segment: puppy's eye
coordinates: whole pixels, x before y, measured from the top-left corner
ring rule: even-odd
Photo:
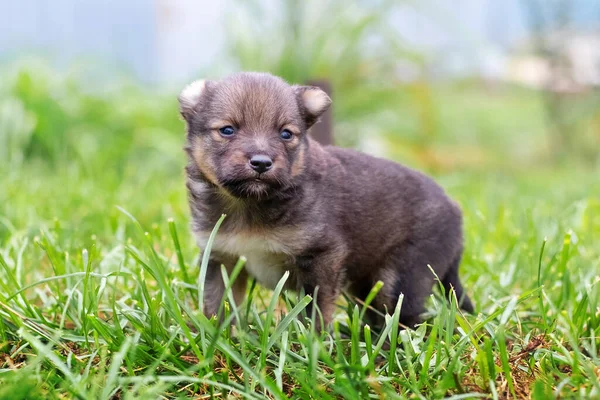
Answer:
[[[219,129],[221,135],[226,136],[231,136],[233,135],[235,131],[233,127],[230,126],[226,126]]]
[[[292,139],[293,135],[294,134],[290,131],[286,129],[285,129],[280,133],[280,137],[285,140],[289,140]]]

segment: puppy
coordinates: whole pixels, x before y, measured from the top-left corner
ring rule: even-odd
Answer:
[[[448,293],[453,287],[465,311],[473,312],[473,306],[463,290],[458,274],[462,250],[462,220],[460,208],[428,177],[401,165],[354,151],[331,146],[323,147],[309,137],[307,131],[330,105],[331,99],[317,87],[291,86],[281,79],[265,73],[238,73],[220,81],[196,81],[187,86],[179,96],[180,110],[187,126],[187,186],[193,222],[192,227],[200,248],[204,248],[213,227],[223,213],[227,215],[213,243],[205,286],[204,312],[209,316],[216,313],[225,291],[220,269],[223,264],[230,272],[240,256],[246,256],[245,270],[234,284],[234,296],[237,303],[243,301],[248,276],[255,277],[264,287],[273,288],[287,270],[290,274],[286,288],[313,294],[318,287],[316,301],[326,325],[331,321],[336,299],[343,288],[363,300],[378,280],[385,284],[372,304],[380,311],[393,310],[400,294],[404,294],[400,320],[406,327],[419,323],[426,299],[431,294],[435,279],[428,266],[433,268]]]

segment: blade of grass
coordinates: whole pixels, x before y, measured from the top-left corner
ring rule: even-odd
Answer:
[[[207,271],[210,254],[214,240],[217,234],[218,230],[226,216],[224,213],[219,219],[212,230],[208,240],[205,248],[203,249],[198,281],[198,310],[204,310],[204,285],[206,278]]]
[[[392,316],[391,323],[390,346],[388,364],[388,376],[393,376],[396,369],[396,351],[398,342],[399,322],[401,307],[403,300],[403,295],[401,294],[398,298],[394,313]]]

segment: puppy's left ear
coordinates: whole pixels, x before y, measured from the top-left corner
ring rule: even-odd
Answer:
[[[324,91],[317,87],[313,86],[294,86],[294,90],[308,129],[317,122],[319,117],[328,109],[332,102],[329,96]]]
[[[188,121],[195,114],[197,107],[206,91],[208,85],[208,81],[202,80],[198,80],[191,83],[184,88],[180,94],[178,98],[180,106],[180,111],[183,117]]]

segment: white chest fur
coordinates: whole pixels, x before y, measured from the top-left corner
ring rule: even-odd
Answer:
[[[246,257],[245,269],[251,276],[255,278],[264,286],[273,289],[277,284],[283,275],[290,267],[290,250],[288,246],[274,234],[225,233],[218,233],[212,245],[212,250],[238,257],[242,256]],[[209,234],[197,234],[197,240],[200,247],[205,248]]]

